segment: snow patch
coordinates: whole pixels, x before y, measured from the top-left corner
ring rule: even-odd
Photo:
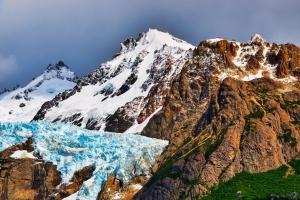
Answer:
[[[248,76],[243,77],[242,80],[245,81],[250,81],[257,78],[261,78],[264,76],[262,74],[263,70],[259,70],[257,74],[251,74]]]
[[[62,199],[64,200],[76,200],[77,198],[77,196],[78,192],[75,193],[65,198]]]
[[[140,190],[143,186],[139,184],[135,184],[130,186],[132,187],[132,188],[136,190]]]
[[[34,156],[33,153],[34,152],[28,152],[25,150],[17,150],[19,151],[15,151],[10,157],[17,159],[29,158],[33,159],[37,159],[38,158]]]

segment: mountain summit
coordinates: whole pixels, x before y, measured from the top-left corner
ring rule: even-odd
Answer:
[[[56,65],[52,66],[51,64],[45,69],[41,75],[33,79],[29,84],[24,87],[17,87],[12,91],[3,93],[0,97],[0,121],[4,122],[5,121],[30,121],[41,107],[43,103],[52,99],[59,93],[72,88],[75,86],[78,79],[74,72],[69,69],[61,60]]]
[[[248,43],[256,42],[267,43],[267,41],[258,34],[254,34],[256,35],[253,35]]]
[[[151,28],[147,33],[140,33],[137,40],[131,37],[122,42],[120,52],[115,55],[111,61],[101,64],[99,68],[88,75],[81,78],[72,90],[61,94],[51,101],[46,103],[33,119],[38,120],[44,119],[50,121],[59,121],[72,123],[85,128],[95,130],[102,130],[122,133],[126,131],[129,132],[140,132],[147,123],[148,117],[159,111],[164,103],[166,95],[169,89],[172,78],[176,76],[181,70],[186,61],[191,57],[193,46],[167,33],[161,32]]]

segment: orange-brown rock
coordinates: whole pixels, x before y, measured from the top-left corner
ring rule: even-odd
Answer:
[[[127,200],[131,200],[135,194],[139,191],[139,187],[143,186],[149,179],[145,176],[140,175],[133,178],[127,183],[123,183],[119,180],[116,178],[115,174],[110,174],[98,195],[97,200],[108,200],[112,199]]]
[[[13,152],[19,150],[25,150],[31,152],[34,150],[32,144],[32,138],[29,138],[25,143],[21,143],[8,148],[0,153],[1,168],[0,169],[0,199],[46,199],[50,193],[54,191],[56,187],[60,184],[61,180],[61,175],[59,171],[57,171],[56,166],[48,162],[44,162],[41,158],[36,159],[24,158],[20,159],[16,159],[9,157]],[[39,157],[38,154],[34,156]]]
[[[256,74],[260,68],[260,64],[259,61],[256,56],[250,56],[250,60],[249,58],[247,65],[246,66],[246,70],[250,71],[254,74]]]
[[[267,55],[267,59],[270,64],[277,64],[276,73],[277,77],[280,78],[284,78],[288,75],[300,76],[299,75],[297,68],[299,67],[300,63],[300,48],[292,44],[288,43],[280,46],[274,43],[273,43],[269,54]]]
[[[255,54],[255,58],[260,62],[262,62],[264,59],[265,58],[263,54],[264,48],[262,45],[257,52]]]
[[[110,174],[108,178],[102,188],[98,195],[97,200],[110,200],[115,193],[119,192],[122,186],[121,181],[116,178],[115,174]]]
[[[165,138],[169,138],[170,142],[169,148],[160,159],[159,168],[147,184],[135,195],[134,199],[176,199],[180,197],[190,199],[207,194],[210,187],[222,181],[228,180],[243,170],[254,173],[267,171],[278,167],[297,157],[300,151],[300,145],[299,141],[300,135],[297,123],[290,122],[300,120],[298,113],[300,109],[298,105],[300,91],[296,90],[292,93],[288,92],[284,93],[282,84],[267,78],[256,79],[249,82],[245,82],[230,78],[225,79],[222,83],[215,81],[202,82],[198,90],[189,93],[191,86],[185,86],[183,91],[179,86],[184,75],[189,81],[193,79],[188,70],[175,79],[163,110],[152,118],[142,134]],[[198,97],[197,101],[193,101],[194,97]],[[164,122],[165,126],[158,127]],[[161,131],[165,128],[170,131]],[[207,104],[202,99],[206,99]]]
[[[81,170],[75,172],[69,184],[62,184],[58,189],[57,187],[62,181],[61,174],[57,169],[57,167],[50,162],[44,162],[39,155],[35,154],[34,155],[37,159],[26,158],[16,159],[10,157],[16,150],[25,150],[31,153],[34,149],[32,145],[32,138],[30,138],[24,143],[20,143],[6,149],[0,153],[0,199],[31,199],[37,200],[44,199],[61,199],[77,192],[80,188],[83,182],[84,181],[90,178],[94,169],[92,166],[86,167]]]
[[[92,175],[92,174],[95,169],[93,166],[87,166],[75,172],[74,174],[68,183],[65,183],[61,185],[53,192],[49,198],[51,200],[60,200],[71,195],[75,193],[79,190],[82,185],[84,181],[88,180]]]

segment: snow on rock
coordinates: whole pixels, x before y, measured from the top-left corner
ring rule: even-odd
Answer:
[[[92,165],[96,168],[92,176],[89,180],[85,181],[77,195],[76,199],[96,199],[97,195],[110,173],[116,174],[116,177],[124,182],[128,182],[132,177],[140,175],[150,175],[149,169],[155,162],[168,145],[168,141],[153,139],[138,135],[91,131],[70,124],[54,123],[49,123],[45,121],[40,121],[36,122],[26,123],[21,122],[15,123],[0,123],[0,152],[8,147],[21,142],[25,142],[27,138],[32,136],[35,153],[40,155],[46,161],[52,162],[58,166],[58,170],[62,173],[62,179],[64,183],[68,183],[74,172],[86,166]],[[13,154],[15,158],[25,154],[29,156],[32,154],[18,151]]]
[[[158,31],[154,29],[150,29],[147,33],[140,33],[139,37],[136,41],[133,37],[129,38],[122,43],[120,52],[114,56],[112,60],[102,64],[93,72],[79,80],[77,86],[73,88],[71,92],[67,92],[60,97],[47,104],[46,109],[41,109],[33,120],[61,121],[74,124],[92,130],[107,130],[114,132],[123,132],[128,129],[133,125],[140,124],[154,112],[162,106],[171,80],[179,73],[186,61],[191,55],[191,51],[195,47],[185,42],[176,38],[168,33]],[[126,125],[118,130],[110,128],[112,127],[116,127],[113,122],[123,120]],[[108,117],[119,111],[121,113],[117,115],[118,119],[112,117],[107,121]],[[159,87],[152,94],[151,89],[155,86]],[[138,131],[142,130],[143,126],[139,126]],[[130,103],[135,105],[126,105],[126,103]],[[106,128],[109,123],[110,129]]]
[[[9,122],[24,121],[28,122],[32,120],[32,119],[43,104],[43,103],[52,99],[59,93],[72,88],[75,86],[78,79],[74,72],[73,72],[61,61],[54,66],[49,65],[44,71],[41,75],[34,79],[26,86],[22,88],[20,87],[15,87],[15,90],[10,92],[6,92],[0,95],[0,121],[4,122],[8,121]],[[20,106],[21,104],[26,106]]]
[[[248,43],[259,42],[263,43],[267,43],[268,42],[259,35],[260,34],[256,34],[254,35],[253,35]]]
[[[77,198],[77,196],[78,192],[75,193],[65,198],[62,199],[64,200],[76,200]]]
[[[36,159],[38,158],[34,156],[33,153],[34,152],[28,152],[25,150],[17,150],[19,151],[15,151],[10,157],[17,159],[27,158]]]

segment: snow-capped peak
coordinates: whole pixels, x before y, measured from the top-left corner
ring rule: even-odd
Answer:
[[[36,113],[39,110],[43,103],[52,99],[59,93],[72,88],[75,86],[78,79],[75,73],[69,69],[67,65],[66,65],[61,61],[53,66],[51,64],[47,67],[41,75],[31,80],[29,84],[25,87],[21,87],[18,85],[10,92],[7,90],[1,93],[0,94],[0,121],[30,121]]]
[[[254,34],[256,35],[253,35],[248,43],[259,42],[263,43],[267,43],[267,41],[258,34]]]
[[[155,29],[148,29],[150,30],[146,33],[143,32],[139,33],[139,37],[136,41],[133,37],[130,37],[125,40],[121,43],[120,51],[115,55],[112,57],[114,58],[132,51],[139,45],[144,45],[148,44],[148,46],[151,46],[156,45],[157,50],[159,47],[160,49],[163,44],[166,44],[170,46],[178,46],[184,49],[194,48],[193,46],[184,41],[173,36],[167,32],[162,32]]]
[[[53,78],[58,78],[63,80],[65,79],[69,81],[76,82],[77,82],[78,78],[73,71],[71,71],[67,65],[65,65],[63,61],[59,61],[56,65],[52,66],[50,63],[49,66],[44,70],[43,74],[44,80],[49,80]]]
[[[93,72],[79,80],[76,87],[61,96],[67,97],[62,100],[58,97],[51,102],[45,104],[44,108],[40,110],[34,118],[34,120],[62,121],[72,123],[88,129],[118,132],[125,132],[127,129],[130,132],[140,132],[147,123],[142,123],[160,109],[163,104],[172,79],[179,73],[187,60],[192,54],[192,50],[194,46],[173,36],[168,33],[159,31],[154,29],[149,29],[148,33],[140,33],[137,39],[130,37],[122,42],[120,52],[114,56],[112,60],[102,64]],[[115,121],[125,120],[124,126],[114,126]],[[54,105],[58,105],[58,101],[60,106],[52,107]],[[114,119],[116,117],[121,119]]]

